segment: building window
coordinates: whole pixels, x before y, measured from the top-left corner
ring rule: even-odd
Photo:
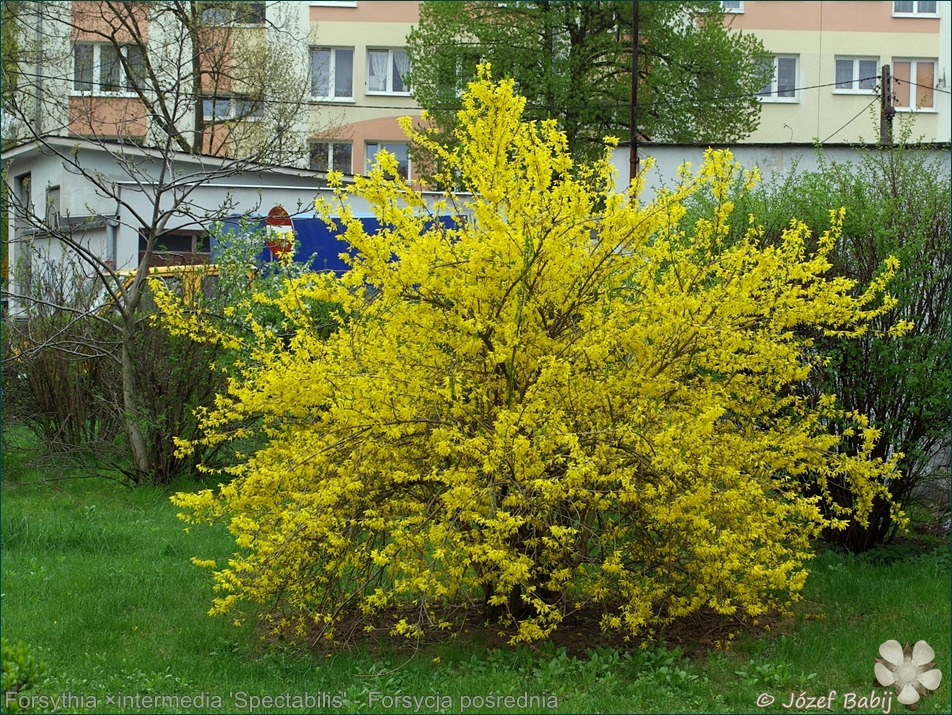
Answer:
[[[48,227],[55,228],[59,227],[61,212],[61,193],[60,186],[48,186],[46,193],[46,209],[45,222]]]
[[[394,155],[396,159],[398,167],[398,174],[405,180],[409,179],[410,172],[409,149],[408,144],[404,142],[371,142],[366,145],[366,160],[368,168],[374,164],[376,159],[376,155],[378,151],[384,150]]]
[[[879,77],[878,60],[861,58],[837,57],[835,61],[835,92],[849,92],[866,93],[876,88]]]
[[[722,10],[726,13],[741,14],[744,12],[743,5],[743,0],[721,0],[721,4]]]
[[[211,257],[210,238],[207,233],[196,231],[177,231],[162,234],[157,237],[153,247],[150,266],[179,265],[190,265],[210,262]],[[141,231],[139,237],[139,260],[141,261],[148,246],[148,237],[146,231]]]
[[[897,60],[893,59],[893,84],[894,104],[897,109],[934,109],[934,94],[935,60]]]
[[[311,52],[311,87],[312,95],[324,99],[353,99],[353,62],[354,52],[353,48],[313,48]]]
[[[474,52],[464,52],[457,54],[438,55],[436,61],[437,85],[441,93],[447,95],[451,93],[461,96],[468,84],[476,79],[476,69],[481,60],[480,54]]]
[[[310,146],[310,169],[317,171],[335,171],[347,174],[352,174],[352,144],[348,142],[322,142],[312,142]]]
[[[263,114],[263,102],[249,98],[237,97],[222,97],[203,97],[203,117],[206,122],[221,122],[242,119],[260,119]]]
[[[370,49],[368,53],[368,76],[367,85],[369,93],[409,94],[409,88],[404,80],[409,71],[409,60],[405,51],[400,49],[387,50],[383,49]]]
[[[937,16],[937,4],[936,0],[894,0],[893,5],[893,16],[919,16],[924,15],[933,16]]]
[[[28,225],[32,218],[34,213],[34,205],[32,197],[32,182],[30,172],[16,177],[16,197],[17,203],[15,207],[15,215],[17,222],[18,228],[24,228]]]
[[[139,80],[140,86],[145,66],[143,49],[136,45],[115,46],[110,44],[82,43],[75,43],[73,49],[73,90],[76,92],[98,94],[125,94],[134,93],[134,81]],[[124,71],[122,62],[124,58],[129,67],[129,71]]]
[[[771,61],[773,70],[773,78],[770,84],[756,94],[764,101],[793,102],[797,101],[796,87],[797,71],[797,56],[774,56]]]
[[[207,26],[224,26],[233,24],[246,25],[264,25],[266,20],[266,2],[204,2],[200,4],[202,23]]]

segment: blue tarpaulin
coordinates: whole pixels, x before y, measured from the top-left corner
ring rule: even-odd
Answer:
[[[345,229],[338,222],[336,230],[332,230],[324,220],[311,213],[291,217],[297,243],[294,258],[295,262],[308,263],[311,269],[317,271],[334,271],[339,274],[348,270],[348,265],[339,257],[343,252],[353,255],[354,251],[342,237]],[[264,217],[244,218],[236,216],[225,220],[223,233],[258,230],[264,226]],[[375,216],[358,217],[367,233],[372,234],[380,230],[382,224]],[[262,264],[277,260],[265,245],[257,258]],[[437,219],[445,226],[449,227],[455,225],[454,220],[449,216]],[[211,243],[212,258],[214,262],[218,247],[218,243],[213,235]]]

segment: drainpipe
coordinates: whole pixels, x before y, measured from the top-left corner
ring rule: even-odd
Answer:
[[[107,250],[109,257],[107,260],[109,267],[116,271],[117,267],[117,254],[118,232],[119,222],[117,218],[107,218],[108,236],[108,243]]]
[[[121,198],[122,186],[117,184],[117,204],[114,217],[107,220],[109,244],[107,248],[110,254],[109,261],[110,267],[114,270],[118,270],[118,237],[120,222]]]
[[[34,119],[35,133],[38,136],[42,136],[42,110],[43,73],[42,61],[43,47],[42,43],[43,31],[43,21],[42,10],[37,6],[36,43],[36,66],[35,77],[36,81],[35,100],[35,121]]]

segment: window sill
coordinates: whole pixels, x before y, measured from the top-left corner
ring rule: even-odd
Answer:
[[[893,13],[891,17],[898,18],[910,18],[933,19],[939,19],[939,13]]]
[[[798,104],[800,99],[796,98],[785,98],[759,97],[761,102],[767,104]]]
[[[368,96],[379,96],[402,97],[410,98],[413,94],[410,92],[376,91],[368,90],[364,93]]]
[[[314,96],[310,97],[313,102],[321,103],[344,104],[355,104],[356,102],[355,97],[335,97]]]
[[[938,110],[934,107],[925,107],[921,108],[911,107],[893,107],[897,113],[910,113],[933,114],[938,114]]]
[[[218,125],[233,125],[239,122],[259,122],[263,121],[263,117],[240,117],[218,118],[211,118],[205,117],[203,120],[203,124],[207,126]]]
[[[133,92],[86,92],[71,90],[69,95],[72,97],[91,98],[106,98],[129,99],[138,99],[138,95]]]
[[[878,92],[874,89],[851,90],[839,89],[833,89],[832,94],[844,96],[859,96],[866,97],[878,95]]]

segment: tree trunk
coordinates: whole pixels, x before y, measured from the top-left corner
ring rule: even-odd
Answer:
[[[134,316],[123,318],[121,356],[121,373],[123,408],[122,414],[124,426],[129,438],[135,473],[134,480],[137,485],[147,481],[152,471],[152,466],[148,448],[138,422],[138,401],[136,397],[135,374],[132,351],[132,344],[135,329]]]

